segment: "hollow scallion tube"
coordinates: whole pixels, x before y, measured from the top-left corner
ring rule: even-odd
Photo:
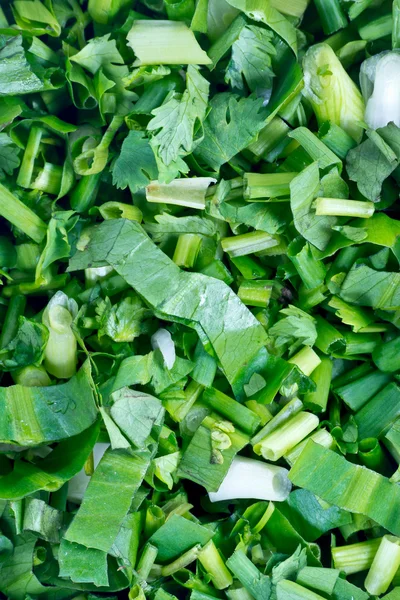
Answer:
[[[24,314],[26,303],[26,298],[22,295],[17,295],[10,298],[5,320],[2,326],[2,330],[0,336],[0,349],[5,348],[15,336],[18,330],[19,322],[19,317]]]
[[[51,381],[46,371],[42,366],[37,366],[31,365],[16,371],[12,373],[13,378],[16,384],[22,385],[26,387],[43,387],[51,385]]]
[[[279,241],[274,237],[267,233],[260,231],[253,232],[231,237],[223,238],[221,241],[222,249],[232,257],[243,256],[264,250],[278,245]]]
[[[245,498],[276,501],[285,501],[291,490],[291,483],[288,477],[288,471],[284,468],[257,460],[240,456],[236,456],[233,460],[228,472],[221,484],[217,492],[209,492],[209,497],[212,502]]]
[[[17,184],[22,187],[28,188],[30,185],[33,173],[35,159],[38,153],[41,140],[44,130],[43,128],[34,126],[30,130],[27,143],[22,160],[17,179]]]
[[[42,319],[49,331],[49,337],[46,346],[44,364],[48,372],[58,378],[67,379],[73,376],[76,372],[77,356],[77,341],[71,327],[74,318],[77,312],[77,306],[75,301],[67,297],[63,292],[59,291],[52,298],[44,311]]]
[[[87,175],[82,177],[70,194],[70,204],[72,209],[80,213],[85,212],[92,207],[96,200],[100,186],[101,176],[101,172],[94,175]]]
[[[7,188],[0,184],[0,215],[22,231],[36,242],[40,243],[46,235],[47,227],[45,223],[27,206],[20,200],[10,192]]]
[[[343,571],[347,576],[355,573],[361,572],[370,568],[377,551],[380,545],[382,538],[378,538],[345,546],[332,547],[332,557],[335,568]]]
[[[314,370],[321,362],[321,360],[312,348],[308,346],[304,346],[300,351],[288,360],[289,363],[294,364],[306,375],[309,377]]]
[[[338,125],[329,121],[327,121],[321,125],[318,134],[318,136],[324,143],[331,150],[340,158],[343,160],[346,158],[348,152],[357,145],[354,139]]]
[[[328,198],[319,197],[315,200],[316,216],[339,216],[352,217],[367,218],[372,217],[375,211],[374,202],[348,200],[344,199]]]
[[[187,268],[193,268],[195,264],[201,245],[202,239],[200,235],[187,233],[179,236],[172,260],[180,267]]]
[[[203,567],[209,575],[214,586],[218,589],[224,589],[233,584],[233,578],[226,566],[220,554],[213,541],[211,540],[199,551],[198,558]]]
[[[257,454],[261,454],[266,460],[277,461],[310,434],[313,430],[317,428],[319,424],[319,420],[317,416],[306,412],[300,412],[268,435],[255,446],[254,450]]]
[[[327,448],[332,449],[335,445],[335,441],[331,434],[325,429],[321,429],[312,434],[286,453],[285,453],[284,457],[290,466],[292,466],[298,458],[303,450],[310,439],[315,442]]]
[[[372,595],[377,596],[386,592],[390,585],[400,565],[400,538],[390,535],[385,535],[382,539],[375,556],[365,581],[365,589]]]
[[[326,35],[329,35],[343,28],[347,27],[348,23],[347,19],[340,5],[339,0],[314,0],[318,13],[320,17],[323,30]]]
[[[289,196],[290,192],[290,182],[296,177],[297,173],[269,173],[265,174],[251,173],[246,173],[244,177],[244,197],[249,200],[267,198],[273,198]]]
[[[275,283],[267,280],[250,280],[248,281],[243,281],[240,285],[238,292],[238,296],[245,305],[264,308],[268,306]]]

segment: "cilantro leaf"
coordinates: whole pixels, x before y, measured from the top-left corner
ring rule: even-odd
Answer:
[[[117,188],[124,189],[129,188],[132,194],[147,186],[151,180],[157,179],[158,175],[157,163],[155,159],[153,150],[148,140],[141,131],[131,130],[122,145],[121,151],[112,168],[113,179],[113,183]]]
[[[252,25],[248,25],[242,29],[238,39],[234,43],[232,47],[232,57],[228,65],[226,76],[226,81],[230,84],[234,91],[245,92],[245,81],[250,91],[267,100],[271,96],[272,82],[274,75],[271,65],[271,56],[277,53],[272,43],[273,35],[269,30]]]
[[[187,88],[183,94],[170,93],[164,103],[158,108],[152,111],[154,117],[149,123],[147,129],[151,132],[155,132],[153,142],[161,159],[167,167],[181,156],[191,152],[195,143],[200,139],[195,140],[197,125],[202,123],[206,115],[209,90],[209,83],[200,73],[199,69],[189,64],[186,77]]]
[[[10,138],[6,133],[0,133],[0,178],[4,178],[5,174],[11,175],[14,170],[18,167],[20,163],[19,154],[19,149]]]
[[[210,103],[211,110],[204,124],[204,139],[194,151],[195,156],[216,171],[225,163],[229,161],[252,141],[265,124],[267,112],[263,105],[263,99],[252,96],[239,99],[236,95],[225,92],[214,96]]]

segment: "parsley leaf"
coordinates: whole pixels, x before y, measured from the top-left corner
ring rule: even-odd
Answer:
[[[147,186],[150,181],[157,179],[158,173],[157,165],[153,150],[148,140],[141,131],[131,130],[122,145],[120,154],[112,167],[113,183],[117,188],[124,189],[129,188],[132,194]]]

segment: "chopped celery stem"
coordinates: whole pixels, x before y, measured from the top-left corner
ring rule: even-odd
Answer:
[[[261,455],[267,460],[276,461],[280,459],[318,427],[319,423],[319,419],[316,415],[306,412],[300,412],[283,424],[269,434],[257,444],[254,447],[254,453]]]
[[[290,183],[298,173],[268,173],[264,174],[252,173],[246,173],[244,177],[244,197],[249,200],[253,199],[270,198],[282,197],[289,196],[290,192]]]
[[[244,304],[251,306],[264,308],[267,307],[271,298],[273,287],[273,283],[267,280],[249,280],[247,281],[243,281],[240,286],[238,292],[238,296]]]
[[[381,541],[382,538],[378,538],[345,546],[333,547],[332,550],[332,556],[334,567],[348,575],[364,571],[370,568]]]
[[[377,596],[386,592],[390,585],[400,565],[400,539],[391,535],[385,535],[382,539],[375,556],[365,581],[365,587],[370,594]]]
[[[34,163],[39,150],[41,139],[44,132],[43,128],[33,126],[30,130],[29,136],[22,161],[17,179],[17,184],[22,187],[27,188],[30,186],[34,167]]]
[[[324,33],[328,35],[333,33],[343,28],[347,27],[348,23],[347,19],[340,6],[339,0],[314,0],[321,22]]]
[[[22,231],[36,242],[40,243],[46,235],[47,227],[45,223],[27,206],[9,191],[9,190],[0,183],[0,215]]]
[[[200,562],[206,571],[210,576],[215,587],[220,590],[227,588],[233,583],[233,579],[213,541],[211,540],[200,550],[198,557]]]
[[[288,360],[289,363],[294,364],[306,375],[309,377],[321,362],[321,360],[312,348],[308,346],[304,346],[300,351]]]
[[[249,233],[222,239],[221,241],[222,249],[232,257],[242,256],[255,253],[279,245],[279,240],[267,233],[259,231]]]
[[[195,264],[202,242],[201,236],[194,234],[181,234],[178,238],[177,244],[173,256],[173,260],[179,267],[188,268],[193,268]]]
[[[316,215],[321,216],[340,216],[351,217],[368,218],[373,216],[375,209],[374,202],[358,201],[342,199],[318,197],[315,201]]]

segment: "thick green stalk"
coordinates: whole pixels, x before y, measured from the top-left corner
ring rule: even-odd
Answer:
[[[382,539],[375,556],[365,581],[365,587],[371,595],[379,595],[385,593],[389,587],[400,565],[400,539],[394,536],[389,535],[385,535]]]
[[[45,133],[42,127],[33,126],[30,131],[27,143],[17,179],[17,184],[22,187],[26,188],[30,187],[34,167],[34,163],[39,150],[42,136]]]
[[[26,298],[22,295],[17,295],[10,298],[10,299],[5,319],[0,336],[0,348],[3,349],[10,343],[17,333],[19,325],[19,317],[24,314],[26,303]]]
[[[36,242],[40,243],[46,235],[47,227],[45,223],[27,206],[20,200],[10,192],[7,188],[0,184],[0,215],[22,231]]]
[[[233,583],[233,579],[213,541],[211,539],[201,550],[199,553],[198,558],[203,567],[211,578],[211,580],[215,587],[220,590],[227,588]]]
[[[71,208],[77,212],[83,213],[89,210],[95,203],[100,186],[101,178],[101,172],[94,175],[87,175],[82,177],[69,195]]]

